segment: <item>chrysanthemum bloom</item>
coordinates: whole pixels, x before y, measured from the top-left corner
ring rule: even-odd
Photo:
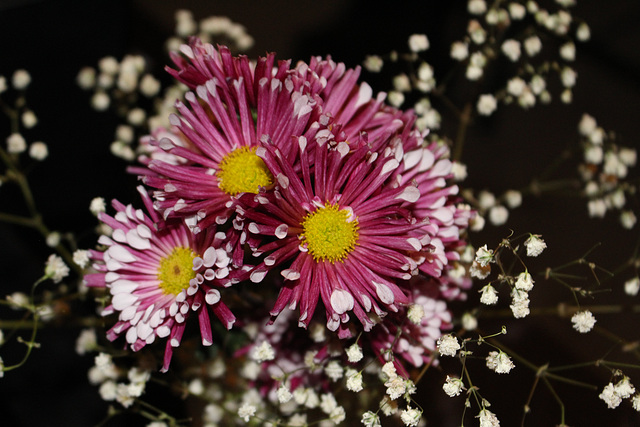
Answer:
[[[84,276],[87,286],[108,288],[112,296],[111,304],[103,311],[104,316],[118,311],[118,321],[106,334],[111,341],[123,335],[132,350],[137,351],[159,338],[168,337],[162,370],[168,370],[174,347],[180,346],[187,318],[192,315],[198,316],[203,345],[211,345],[213,341],[209,310],[210,308],[228,330],[235,321],[235,317],[222,301],[219,289],[235,282],[237,271],[230,270],[228,253],[222,249],[224,234],[211,229],[197,235],[192,234],[185,224],[179,221],[164,224],[157,212],[153,211],[151,199],[143,189],[139,188],[148,214],[130,205],[126,206],[114,200],[113,205],[117,213],[112,217],[104,213],[99,213],[99,219],[114,230],[111,236],[102,235],[98,242],[107,248],[103,252],[92,250],[91,255],[97,273]]]
[[[196,233],[212,225],[225,223],[232,215],[234,198],[243,192],[257,193],[259,188],[271,186],[275,180],[264,162],[255,153],[257,147],[268,141],[285,151],[295,149],[292,138],[302,135],[311,127],[309,120],[314,102],[306,93],[302,80],[289,71],[289,62],[282,60],[274,72],[274,54],[259,59],[254,68],[246,57],[232,57],[228,49],[223,47],[218,51],[210,45],[197,44],[192,47],[184,46],[183,51],[196,63],[208,57],[204,65],[210,73],[204,81],[197,80],[199,85],[185,95],[189,107],[178,101],[176,105],[179,114],[170,116],[170,123],[188,143],[184,146],[175,142],[173,138],[164,138],[152,143],[173,156],[185,159],[181,164],[158,158],[150,160],[147,164],[149,170],[141,173],[146,184],[157,189],[154,193],[155,208],[163,212],[165,217],[183,217]],[[172,73],[181,80],[192,74],[192,66],[186,66],[181,71]],[[195,49],[202,53],[196,56]]]
[[[333,140],[334,134],[327,128],[318,132],[310,142],[304,136],[298,139],[301,173],[296,173],[292,166],[293,161],[271,144],[257,151],[275,177],[276,187],[273,193],[243,196],[238,207],[239,214],[248,225],[248,231],[256,235],[277,237],[254,249],[254,255],[268,253],[264,260],[251,274],[251,281],[260,282],[269,270],[290,260],[292,264],[280,272],[286,278],[270,315],[276,316],[287,306],[300,309],[299,324],[306,327],[311,320],[319,298],[324,302],[328,328],[343,337],[349,336],[347,312],[352,311],[368,331],[374,324],[368,313],[384,316],[388,311],[396,311],[409,300],[400,286],[417,272],[417,265],[411,255],[428,248],[429,238],[422,230],[422,221],[414,218],[402,204],[416,202],[420,194],[413,184],[395,186],[385,185],[385,181],[400,164],[395,156],[381,156],[370,151],[368,147],[357,141],[346,142]],[[314,145],[315,161],[311,172],[307,145]]]

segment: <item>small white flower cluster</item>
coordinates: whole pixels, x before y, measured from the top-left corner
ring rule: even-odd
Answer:
[[[486,366],[490,369],[497,373],[501,374],[505,374],[510,372],[515,366],[508,355],[501,351],[491,351],[486,358]]]
[[[608,408],[613,409],[617,408],[621,404],[622,400],[632,397],[632,405],[636,411],[640,411],[640,394],[633,396],[635,392],[635,387],[631,383],[629,377],[623,376],[624,377],[615,384],[612,382],[605,386],[599,397],[602,400],[607,404]]]
[[[574,329],[581,333],[586,333],[592,330],[596,322],[596,320],[590,310],[586,310],[576,312],[572,317],[571,320]]]
[[[619,220],[623,227],[627,229],[633,228],[638,220],[632,209],[627,208],[626,194],[634,194],[637,186],[623,180],[627,177],[629,168],[634,167],[637,161],[637,152],[635,148],[617,146],[614,141],[614,137],[597,124],[596,119],[584,113],[578,126],[583,150],[583,162],[579,167],[579,172],[584,184],[583,192],[588,201],[587,205],[590,218],[603,218],[607,211],[619,211]]]
[[[45,266],[45,276],[50,279],[55,283],[59,283],[63,279],[68,276],[69,272],[69,268],[62,259],[62,258],[55,254],[51,254],[48,259]]]
[[[126,408],[131,406],[137,398],[143,394],[150,376],[150,372],[141,370],[135,366],[126,372],[127,382],[116,382],[121,374],[113,362],[111,356],[105,353],[99,353],[95,358],[95,364],[89,371],[89,380],[91,384],[100,385],[99,389],[99,393],[102,399],[106,401],[117,401]]]
[[[176,10],[175,17],[176,23],[175,32],[175,36],[170,38],[166,43],[167,50],[172,51],[177,51],[181,44],[185,43],[189,37],[196,36],[206,43],[212,43],[223,42],[233,50],[240,52],[244,52],[251,48],[254,44],[254,40],[243,25],[233,21],[225,16],[211,16],[201,19],[198,23],[195,19],[192,12],[186,9]]]
[[[467,200],[472,200],[477,213],[470,225],[470,229],[474,231],[481,231],[485,225],[485,217],[492,226],[501,226],[505,224],[509,217],[509,209],[515,209],[521,206],[522,202],[522,192],[512,189],[506,191],[499,197],[487,190],[482,190],[478,192],[477,196],[473,195],[472,191],[465,191],[464,195]]]

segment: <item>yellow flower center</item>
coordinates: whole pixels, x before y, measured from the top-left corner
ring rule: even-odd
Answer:
[[[219,180],[219,187],[226,193],[232,196],[244,192],[257,194],[259,187],[265,187],[273,183],[273,177],[263,160],[255,154],[256,147],[240,147],[227,154],[222,160],[216,174]]]
[[[161,282],[159,286],[165,294],[172,294],[176,295],[189,286],[189,281],[195,277],[196,273],[193,269],[193,260],[197,255],[188,248],[182,247],[176,247],[171,254],[161,259],[157,276],[159,281]]]
[[[338,205],[326,203],[324,207],[306,215],[302,223],[303,231],[301,235],[307,246],[308,251],[313,257],[315,261],[322,261],[327,260],[332,263],[336,261],[342,261],[354,248],[357,243],[358,237],[358,222],[356,218],[349,221],[350,212],[346,210],[340,210]]]

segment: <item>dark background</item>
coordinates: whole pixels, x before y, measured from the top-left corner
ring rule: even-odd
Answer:
[[[96,221],[87,210],[92,197],[117,198],[126,203],[135,201],[134,178],[124,173],[125,164],[108,152],[117,121],[112,116],[90,110],[88,95],[75,86],[75,78],[81,66],[94,65],[107,54],[119,59],[127,53],[139,53],[154,59],[157,71],[167,62],[161,45],[173,31],[176,8],[192,9],[196,20],[212,15],[225,15],[245,26],[256,41],[250,57],[274,50],[281,59],[307,60],[311,55],[327,55],[350,66],[359,65],[367,54],[382,54],[404,47],[411,33],[427,33],[433,47],[424,55],[437,71],[451,65],[447,52],[451,41],[462,37],[468,18],[462,1],[385,2],[380,4],[355,0],[311,2],[297,0],[260,1],[48,0],[0,0],[0,73],[9,79],[15,69],[26,68],[33,78],[26,97],[40,124],[24,134],[28,142],[42,140],[49,144],[50,157],[30,174],[34,195],[51,229],[79,233],[81,247],[91,247],[95,238],[90,232]],[[476,189],[490,188],[498,194],[507,189],[521,187],[577,137],[576,126],[584,111],[594,116],[606,130],[615,130],[620,144],[638,147],[640,100],[640,30],[640,3],[634,0],[605,2],[581,1],[572,13],[585,19],[591,27],[592,41],[577,45],[578,82],[572,106],[562,105],[557,99],[550,105],[537,107],[526,113],[514,107],[499,110],[494,116],[477,121],[470,132],[463,161],[470,167],[466,184]],[[44,425],[93,426],[104,418],[107,405],[100,400],[96,387],[88,385],[85,377],[93,356],[78,357],[73,350],[79,328],[44,330],[37,337],[43,348],[34,351],[26,366],[0,379],[0,412],[4,425],[27,426]],[[617,267],[630,253],[637,239],[637,228],[624,234],[611,214],[601,221],[587,219],[585,200],[566,198],[526,198],[523,207],[513,212],[511,227],[543,234],[549,246],[545,259],[535,260],[539,269],[579,257],[598,241],[604,246],[593,254],[594,260],[609,268]],[[491,333],[508,321],[509,333],[503,341],[537,364],[593,360],[603,356],[612,344],[595,334],[577,335],[566,320],[541,316],[524,323],[488,318],[479,326]],[[26,291],[40,275],[49,252],[39,234],[0,223],[0,294],[5,295],[18,290]],[[491,374],[477,380],[505,427],[518,424],[534,375],[522,366],[507,376]],[[559,387],[567,408],[567,424],[575,426],[600,425],[640,425],[640,419],[626,401],[617,410],[608,410],[593,391]],[[448,399],[441,390],[442,373],[428,374],[420,385],[420,399],[430,425],[459,425],[463,399]],[[559,409],[550,394],[541,388],[533,399],[533,411],[524,425],[556,425],[559,420]],[[598,324],[616,331],[627,341],[637,340],[638,315],[628,311],[620,316],[598,316]],[[563,300],[572,303],[568,294],[549,282],[532,295],[534,306]],[[0,211],[24,212],[16,192],[8,185],[0,187]],[[488,226],[484,232],[472,236],[473,243],[496,245],[509,230]],[[614,290],[596,302],[630,304],[621,287],[628,274],[608,283]],[[606,370],[591,369],[578,377],[603,387],[610,379]],[[6,363],[16,363],[24,348],[10,343],[0,349]],[[389,79],[364,74],[376,91],[389,89]],[[141,419],[119,419],[111,425],[145,425]],[[443,133],[453,135],[454,127],[445,115]],[[459,372],[456,363],[443,363],[444,372]],[[7,121],[0,117],[0,135],[8,135]],[[486,79],[484,91],[493,90],[491,79]]]

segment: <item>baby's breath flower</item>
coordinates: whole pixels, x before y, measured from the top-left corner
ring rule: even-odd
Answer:
[[[481,115],[488,116],[492,114],[496,110],[497,106],[497,101],[495,97],[491,94],[484,94],[479,96],[476,107],[479,114]]]
[[[640,277],[636,276],[636,277],[626,281],[624,287],[625,293],[631,296],[636,296],[638,293],[640,289]]]
[[[486,243],[476,251],[475,261],[482,267],[484,267],[495,261],[494,257],[494,253],[492,249],[488,249]]]
[[[615,386],[611,382],[606,386],[605,386],[603,390],[599,396],[599,398],[605,402],[610,409],[614,409],[619,406],[623,399],[616,393]]]
[[[92,214],[96,216],[101,213],[106,211],[106,206],[104,198],[100,197],[97,197],[92,199],[91,203],[89,208]]]
[[[238,409],[238,416],[244,420],[245,422],[249,422],[250,418],[255,415],[257,408],[253,405],[246,402]]]
[[[275,357],[275,352],[273,348],[269,342],[263,341],[260,345],[254,348],[251,357],[255,362],[261,363],[265,361],[273,360]]]
[[[501,45],[501,50],[506,57],[513,62],[516,62],[520,58],[521,52],[521,48],[520,43],[516,40],[512,39],[508,39]]]
[[[21,134],[17,133],[13,133],[8,136],[6,140],[7,146],[7,151],[13,154],[17,154],[21,153],[25,151],[27,146],[26,142],[24,138]]]
[[[572,317],[571,320],[574,329],[581,333],[586,333],[590,331],[594,327],[596,320],[592,313],[588,310],[584,310],[575,313]]]
[[[465,312],[462,317],[461,319],[462,325],[462,327],[468,331],[471,331],[476,329],[478,325],[478,322],[476,317],[472,314],[468,312]]]
[[[480,427],[499,427],[500,423],[496,415],[484,407],[479,413],[477,417],[479,417]]]
[[[589,40],[591,35],[590,30],[588,24],[583,22],[579,24],[576,30],[576,36],[577,40],[582,42],[587,41]]]
[[[384,384],[386,388],[386,394],[393,400],[395,400],[401,396],[406,393],[406,385],[405,380],[401,377],[396,375],[387,380]]]
[[[439,338],[437,342],[437,346],[440,354],[444,356],[449,356],[454,357],[459,349],[461,348],[457,338],[451,334],[447,334]]]
[[[536,257],[542,253],[547,246],[543,239],[542,239],[540,235],[531,234],[529,238],[525,242],[525,246],[527,250],[527,256]]]
[[[574,61],[575,59],[575,47],[574,43],[570,41],[564,44],[560,47],[560,55],[564,60],[569,61]]]
[[[68,276],[69,272],[69,268],[59,256],[55,254],[51,254],[48,259],[46,263],[45,270],[45,276],[51,279],[54,283],[58,283],[64,278]]]
[[[639,412],[640,412],[640,394],[635,394],[631,400],[633,409]]]
[[[491,351],[486,359],[486,363],[487,367],[497,373],[501,374],[505,373],[509,373],[515,366],[508,355],[501,351]]]
[[[33,128],[38,122],[37,116],[36,116],[34,112],[30,110],[25,110],[21,116],[21,120],[25,128]]]
[[[429,40],[425,34],[414,34],[409,37],[408,42],[409,47],[412,52],[419,52],[427,50],[429,47]]]
[[[31,144],[29,150],[29,156],[35,160],[42,161],[46,159],[48,155],[48,147],[44,142],[38,141]]]
[[[356,342],[346,349],[346,351],[347,357],[349,362],[354,363],[359,362],[363,357],[363,353],[361,348]]]
[[[91,104],[94,109],[98,111],[105,111],[109,106],[111,101],[109,97],[105,92],[99,91],[94,94],[91,99]]]
[[[289,387],[285,384],[282,384],[278,389],[277,391],[277,395],[279,402],[283,404],[288,402],[292,399],[293,395],[290,391]]]
[[[619,396],[624,399],[629,397],[635,393],[635,388],[630,382],[630,378],[625,375],[619,382],[615,384],[614,389]]]
[[[602,199],[594,199],[589,201],[587,204],[589,216],[593,218],[602,218],[605,216],[607,208],[605,201]]]
[[[148,97],[152,97],[157,95],[160,89],[160,82],[151,75],[146,73],[142,78],[140,82],[140,88],[139,86],[140,91],[144,96]]]
[[[366,411],[368,412],[363,413],[362,417],[361,422],[365,427],[381,427],[380,419],[378,415],[375,413],[371,411]]]
[[[18,90],[22,90],[26,89],[29,85],[31,81],[31,75],[27,70],[23,69],[19,69],[14,72],[12,76],[12,84],[14,88]]]
[[[381,370],[381,372],[387,376],[387,378],[393,378],[397,376],[396,369],[394,363],[390,361],[384,364]]]
[[[459,395],[465,388],[461,379],[453,377],[447,376],[446,381],[443,386],[443,389],[446,394],[451,397],[455,397]]]
[[[343,369],[339,362],[335,361],[330,361],[326,366],[324,370],[325,374],[334,382],[343,377]]]
[[[76,341],[75,348],[77,354],[82,355],[86,354],[89,351],[95,350],[97,347],[97,338],[96,333],[94,329],[85,329],[81,331],[81,332]]]
[[[346,379],[347,377],[346,385],[347,389],[354,392],[360,392],[363,388],[363,382],[362,373],[353,369],[349,368],[346,373]]]
[[[456,41],[452,43],[450,51],[450,57],[458,61],[462,61],[466,59],[469,55],[468,44],[460,41]]]
[[[338,406],[332,410],[329,414],[330,419],[333,423],[338,424],[345,420],[346,416],[346,412],[343,406]]]
[[[381,57],[380,57],[376,55],[368,55],[370,56],[366,56],[363,64],[364,66],[368,71],[377,73],[381,71],[384,63]]]
[[[515,284],[515,288],[522,291],[528,292],[532,290],[534,285],[534,282],[531,275],[528,271],[523,271],[525,272],[520,273],[517,278]]]
[[[507,190],[504,194],[503,196],[505,203],[509,208],[513,209],[519,207],[522,203],[522,194],[520,191],[514,190]]]
[[[470,14],[475,15],[481,15],[485,13],[487,9],[487,6],[485,0],[469,0],[467,5],[467,9]]]
[[[489,305],[493,305],[497,303],[498,299],[498,294],[495,288],[491,284],[487,284],[480,290],[481,294],[480,301],[482,304]]]
[[[328,393],[326,393],[321,395],[320,409],[325,413],[328,414],[332,413],[332,411],[338,407],[337,401],[333,395],[334,394]]]
[[[407,318],[413,323],[417,325],[420,324],[425,314],[423,306],[419,304],[411,304],[407,312]]]
[[[490,208],[488,215],[489,220],[493,226],[500,226],[506,223],[509,215],[509,211],[503,205],[497,205]]]
[[[87,250],[76,250],[73,254],[73,262],[82,268],[85,268],[88,264],[90,260],[89,257],[89,251]]]
[[[420,421],[422,414],[420,410],[408,406],[407,409],[402,411],[400,417],[402,421],[406,426],[413,427],[417,426]]]

